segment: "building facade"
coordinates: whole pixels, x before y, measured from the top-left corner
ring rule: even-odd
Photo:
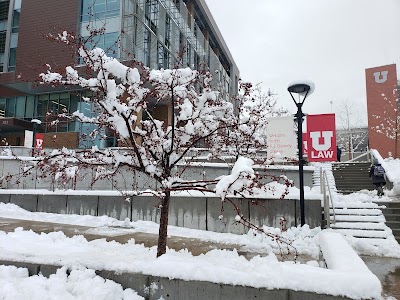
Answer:
[[[104,33],[89,40],[89,47],[100,47],[106,50],[109,55],[124,61],[130,61],[135,58],[151,68],[189,67],[193,69],[207,68],[214,74],[213,87],[221,92],[221,96],[227,99],[238,91],[239,71],[204,0],[39,0],[35,1],[21,0],[0,0],[0,139],[11,145],[23,145],[24,131],[33,129],[31,119],[40,119],[42,123],[37,130],[45,134],[44,147],[48,148],[66,146],[71,148],[88,147],[94,143],[101,147],[116,145],[114,139],[89,141],[83,139],[84,134],[94,130],[90,126],[75,122],[63,122],[53,123],[45,116],[49,112],[55,113],[65,111],[72,112],[79,110],[88,116],[97,113],[91,103],[82,101],[85,91],[67,89],[66,87],[48,87],[40,84],[38,75],[47,69],[46,64],[52,65],[52,70],[61,72],[67,65],[79,65],[79,60],[75,54],[75,50],[63,44],[52,41],[48,34],[57,34],[65,30],[86,37],[90,36],[89,28],[104,28]],[[167,108],[160,107],[156,114],[164,115]]]
[[[399,158],[400,154],[399,129],[400,129],[399,114],[399,83],[395,64],[371,68],[365,70],[366,78],[367,105],[368,113],[368,127],[369,147],[373,149],[377,149],[384,158],[389,157]]]

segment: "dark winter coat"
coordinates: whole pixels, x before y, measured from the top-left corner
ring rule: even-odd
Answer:
[[[385,176],[375,176],[374,173],[375,166],[381,165],[379,164],[371,166],[370,170],[369,171],[369,177],[372,177],[372,180],[373,184],[377,184],[382,183],[386,184]]]

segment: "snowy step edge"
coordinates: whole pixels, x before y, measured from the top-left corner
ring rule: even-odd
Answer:
[[[335,217],[336,222],[337,221],[341,221],[358,222],[371,222],[376,223],[385,222],[386,220],[383,215],[379,216],[365,216],[345,215],[339,215]],[[334,218],[332,215],[329,219],[334,220]]]
[[[337,209],[383,209],[387,207],[384,205],[379,205],[375,203],[353,203],[355,204],[348,203],[350,204],[344,203],[342,203],[338,204],[336,202],[334,208]],[[330,207],[331,209],[333,208],[331,207]]]
[[[351,229],[370,230],[375,230],[379,231],[386,230],[387,226],[382,222],[377,223],[365,222],[356,222],[358,223],[350,222],[336,222],[335,224],[331,224],[331,228],[344,229]]]
[[[332,229],[335,231],[345,235],[349,235],[354,237],[365,238],[376,238],[385,239],[387,238],[389,234],[385,231],[369,231],[365,230],[347,229]]]
[[[363,208],[355,209],[339,209],[335,208],[334,211],[336,215],[351,215],[370,216],[379,216],[383,214],[381,210],[379,209],[367,209]]]

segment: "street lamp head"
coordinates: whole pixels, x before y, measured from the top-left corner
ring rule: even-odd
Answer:
[[[296,102],[294,99],[293,94],[299,94],[299,104],[300,102],[302,104],[305,100],[307,96],[314,92],[315,88],[315,86],[313,82],[305,80],[301,80],[303,81],[295,81],[290,83],[288,87],[288,90],[292,97],[292,98],[296,104]],[[303,97],[302,101],[300,98]]]
[[[40,120],[36,119],[32,119],[31,122],[32,123],[40,125],[42,122]]]
[[[302,94],[310,91],[310,86],[306,84],[296,84],[288,87],[288,91],[292,93]]]

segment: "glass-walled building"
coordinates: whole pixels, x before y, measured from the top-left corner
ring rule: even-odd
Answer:
[[[84,37],[90,36],[88,28],[105,28],[104,33],[95,37],[88,41],[88,47],[102,47],[108,54],[122,61],[138,60],[151,68],[189,67],[193,69],[208,69],[214,73],[213,88],[219,90],[224,98],[236,93],[239,71],[206,5],[204,0],[37,0],[0,0],[0,140],[7,139],[7,143],[13,145],[22,145],[24,130],[33,130],[30,120],[34,118],[42,121],[39,131],[45,133],[44,147],[90,147],[93,143],[101,147],[115,146],[115,140],[111,133],[103,132],[107,139],[90,141],[89,137],[94,128],[89,125],[61,120],[56,122],[49,117],[49,113],[73,112],[79,110],[88,116],[94,116],[96,111],[92,104],[82,100],[83,91],[66,89],[65,87],[47,87],[39,84],[38,74],[46,70],[46,64],[50,64],[55,71],[58,66],[60,71],[68,65],[81,63],[70,49],[61,44],[50,41],[47,34],[65,30],[78,33]],[[161,106],[157,115],[165,114],[168,109]]]

